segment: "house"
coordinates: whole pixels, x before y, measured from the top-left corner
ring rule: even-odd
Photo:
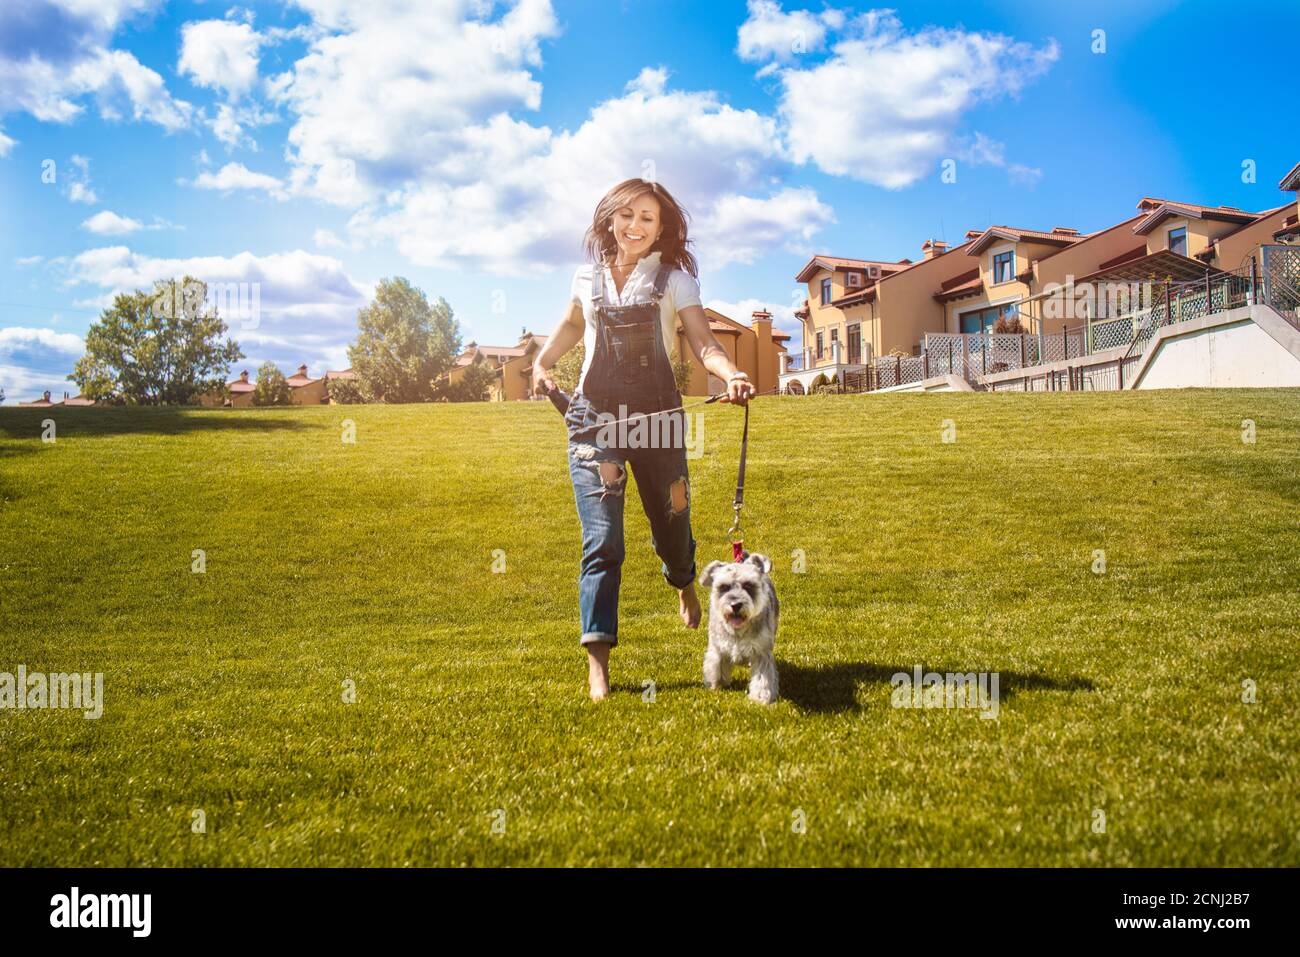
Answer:
[[[737,321],[710,307],[705,307],[704,311],[711,331],[734,365],[748,375],[756,391],[763,392],[777,388],[780,369],[787,349],[789,334],[773,330],[771,313],[761,308],[751,314],[749,326]],[[679,320],[676,325],[677,355],[686,357],[690,368],[685,387],[682,391],[683,396],[706,396],[725,391],[725,382],[709,373],[695,360],[683,325]]]
[[[454,361],[452,368],[441,380],[442,384],[454,385],[460,381],[469,367],[476,363],[487,363],[496,374],[488,389],[489,398],[494,401],[529,399],[532,369],[532,358],[545,344],[547,337],[534,334],[524,328],[515,346],[481,346],[472,340]]]
[[[28,402],[19,402],[17,406],[24,407],[44,408],[55,407],[87,407],[96,405],[96,401],[80,395],[71,398],[65,390],[62,400],[56,402],[51,400],[51,392],[46,390],[43,394],[41,399]]]
[[[1020,304],[1033,294],[1034,264],[1085,239],[1076,229],[1058,226],[1046,231],[999,225],[967,233],[966,257],[971,267],[959,277],[954,277],[953,284],[934,293],[934,298],[945,310],[941,329],[927,331],[958,333],[990,332],[999,319],[1021,318]]]
[[[252,406],[252,400],[255,389],[255,384],[249,380],[249,371],[244,369],[236,379],[226,384],[225,393],[218,391],[205,394],[199,397],[199,405],[206,407],[225,406],[243,408]]]
[[[296,405],[312,405],[327,404],[329,399],[325,377],[313,379],[308,374],[308,368],[305,363],[298,367],[297,372],[286,380],[290,390],[290,403]]]

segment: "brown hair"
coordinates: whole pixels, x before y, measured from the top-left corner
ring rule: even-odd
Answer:
[[[695,258],[687,247],[692,243],[687,234],[689,215],[664,187],[655,182],[633,177],[610,189],[597,205],[592,222],[584,238],[584,251],[589,261],[603,263],[617,252],[617,242],[609,231],[609,226],[615,212],[646,192],[653,194],[660,204],[661,236],[650,248],[661,252],[661,262],[673,268],[681,269],[698,279],[698,266]]]

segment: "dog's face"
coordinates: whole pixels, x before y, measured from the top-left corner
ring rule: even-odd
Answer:
[[[769,575],[772,566],[769,558],[760,554],[749,554],[742,563],[715,561],[708,564],[700,577],[700,583],[711,588],[711,613],[720,615],[731,628],[737,629],[763,614],[768,606],[773,590]]]

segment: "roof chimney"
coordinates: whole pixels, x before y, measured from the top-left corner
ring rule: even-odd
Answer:
[[[922,250],[925,260],[929,260],[937,257],[943,254],[948,248],[948,243],[930,239],[922,244]]]
[[[1079,231],[1077,229],[1057,226],[1052,228],[1051,232],[1054,234],[1061,235],[1074,236],[1079,235]]]
[[[49,402],[51,398],[51,393],[48,389],[43,392],[43,401]]]
[[[303,377],[307,377],[307,370],[308,368],[306,364],[301,364],[298,368],[297,374]]]
[[[248,370],[244,370],[240,372],[239,381],[243,383],[248,383],[249,379],[249,374]]]
[[[765,321],[770,322],[772,317],[770,312],[765,309],[760,307],[752,312],[751,323]]]

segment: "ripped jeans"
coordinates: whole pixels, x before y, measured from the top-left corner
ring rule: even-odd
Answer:
[[[651,531],[653,546],[662,563],[663,578],[676,589],[684,588],[696,579],[695,544],[690,525],[689,483],[685,443],[681,441],[660,442],[657,447],[631,447],[637,442],[608,442],[609,427],[602,433],[596,412],[587,398],[578,393],[574,395],[565,419],[569,432],[569,467],[582,533],[582,554],[579,578],[579,600],[583,646],[597,641],[617,645],[617,618],[622,565],[625,557],[623,517],[627,474],[630,466]],[[675,415],[684,422],[684,413],[678,412],[655,416],[650,422],[660,422]]]

